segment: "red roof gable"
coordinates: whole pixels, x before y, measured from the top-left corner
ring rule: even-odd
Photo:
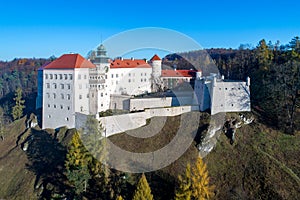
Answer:
[[[116,59],[112,61],[110,65],[110,68],[151,68],[151,67],[145,60],[139,59]]]
[[[162,70],[162,72],[161,76],[164,77],[195,77],[195,75],[196,71],[194,70],[175,70],[177,71],[173,70]]]
[[[45,67],[44,69],[66,69],[83,68],[95,68],[95,65],[91,63],[91,62],[87,60],[79,54],[65,54],[63,55],[46,66]]]
[[[156,54],[149,60],[152,61],[161,60],[159,56]]]

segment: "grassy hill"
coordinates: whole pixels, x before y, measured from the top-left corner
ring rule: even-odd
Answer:
[[[294,136],[284,134],[278,131],[272,129],[258,122],[254,122],[237,130],[236,137],[236,142],[231,146],[228,139],[223,133],[220,137],[216,147],[204,160],[206,161],[211,178],[212,183],[216,185],[216,199],[300,199],[300,164],[299,160],[300,152],[300,137],[299,133]]]
[[[51,181],[54,176],[56,178],[52,181],[57,181],[62,175],[62,171],[66,150],[65,146],[68,142],[72,134],[73,130],[62,129],[58,132],[51,130],[44,131],[37,128],[26,128],[26,117],[15,121],[6,127],[4,136],[4,140],[0,140],[0,199],[38,199],[38,197],[42,192],[46,193],[54,188],[56,189],[60,189],[58,184]],[[30,144],[25,152],[23,149],[30,140]]]
[[[255,120],[251,125],[246,125],[236,131],[236,142],[232,146],[225,134],[221,134],[216,147],[204,160],[207,164],[211,180],[216,187],[215,191],[216,199],[300,199],[300,165],[299,161],[300,151],[300,137],[299,132],[294,136],[284,134],[268,127]],[[3,141],[0,140],[0,199],[38,199],[38,195],[46,196],[50,193],[63,193],[68,190],[63,183],[65,179],[63,172],[63,167],[66,151],[66,146],[74,131],[63,128],[58,132],[52,130],[26,129],[25,125],[26,119],[22,118],[7,126]],[[181,157],[169,166],[155,172],[145,173],[155,199],[172,199],[174,195],[174,188],[176,184],[178,174],[183,173],[187,163],[195,160],[198,155],[196,144],[205,132],[210,117],[205,113],[191,113],[198,115],[201,119],[198,130],[190,127],[188,132],[198,133],[195,141]],[[123,133],[110,137],[111,141],[122,148],[134,152],[148,152],[159,149],[169,143],[176,135],[180,120],[180,116],[168,117],[165,125],[157,135],[143,140]],[[131,174],[129,180],[131,187],[126,188],[129,200],[135,186],[139,174]],[[155,120],[162,120],[158,117],[149,120],[149,127],[155,125]],[[24,144],[30,140],[30,144],[27,151],[23,151]],[[152,131],[142,127],[133,131]]]
[[[34,185],[35,177],[34,173],[26,169],[26,163],[29,162],[25,152],[17,144],[18,138],[25,130],[25,117],[23,119],[16,121],[8,126],[6,129],[3,142],[0,139],[0,199],[36,199],[34,194]]]

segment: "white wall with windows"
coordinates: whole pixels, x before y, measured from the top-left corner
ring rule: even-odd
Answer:
[[[74,71],[74,103],[76,106],[74,107],[75,111],[75,112],[79,112],[84,114],[88,114],[90,113],[89,104],[89,69],[87,68],[75,68]]]
[[[63,126],[74,127],[75,123],[74,96],[74,71],[65,69],[44,69],[43,74],[43,105],[42,107],[43,111],[42,128],[50,128],[59,127]]]
[[[110,75],[110,84],[111,94],[130,95],[136,95],[151,92],[151,77],[152,69],[150,68],[140,68],[136,67],[138,68],[112,68],[111,67],[109,77]]]

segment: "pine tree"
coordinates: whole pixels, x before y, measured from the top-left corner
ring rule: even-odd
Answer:
[[[12,109],[12,115],[14,120],[19,119],[21,118],[23,114],[23,109],[26,107],[24,106],[25,100],[22,99],[22,90],[21,88],[17,88],[16,92],[15,93],[15,98],[13,100],[15,101],[15,105]]]
[[[137,185],[137,187],[134,194],[133,199],[134,200],[153,200],[153,195],[151,193],[151,189],[148,183],[145,175],[143,173]]]
[[[124,200],[122,196],[120,195],[115,199],[118,200]]]
[[[191,185],[192,191],[192,197],[193,195],[194,199],[199,200],[211,199],[212,198],[214,193],[213,194],[214,186],[209,185],[209,179],[208,172],[206,168],[206,165],[200,157],[198,157],[194,167],[192,167],[192,187]]]
[[[179,186],[175,192],[175,200],[191,200],[192,191],[191,188],[191,173],[190,164],[187,164],[186,170],[185,172],[185,176],[182,177],[181,175],[178,176],[179,182]]]
[[[90,153],[92,156],[92,158],[89,164],[90,169],[93,176],[100,176],[104,178],[104,181],[106,185],[108,182],[109,171],[105,164],[108,158],[108,154],[106,138],[104,137],[103,136],[103,130],[104,130],[101,124],[101,123],[92,116],[88,116],[86,122],[85,127],[83,131],[82,138],[82,140],[86,148]]]
[[[91,177],[89,172],[88,165],[91,159],[90,155],[84,147],[82,143],[78,132],[76,132],[73,136],[69,146],[68,152],[66,158],[67,158],[65,162],[66,171],[66,175],[71,185],[73,186],[76,197],[81,197],[82,193],[85,192],[88,185],[88,181]]]

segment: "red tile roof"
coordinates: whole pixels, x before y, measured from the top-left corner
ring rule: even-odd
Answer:
[[[91,63],[91,62],[87,60],[79,54],[65,54],[63,55],[52,62],[46,66],[45,67],[44,69],[66,69],[83,68],[95,68],[95,65]]]
[[[139,59],[116,59],[112,61],[110,65],[110,68],[151,68],[151,67],[145,60]]]
[[[161,60],[159,56],[156,54],[149,60],[152,61]]]
[[[161,76],[164,77],[192,77],[190,78],[195,77],[195,75],[196,71],[194,70],[175,70],[177,71],[173,70],[162,70],[162,72]]]

